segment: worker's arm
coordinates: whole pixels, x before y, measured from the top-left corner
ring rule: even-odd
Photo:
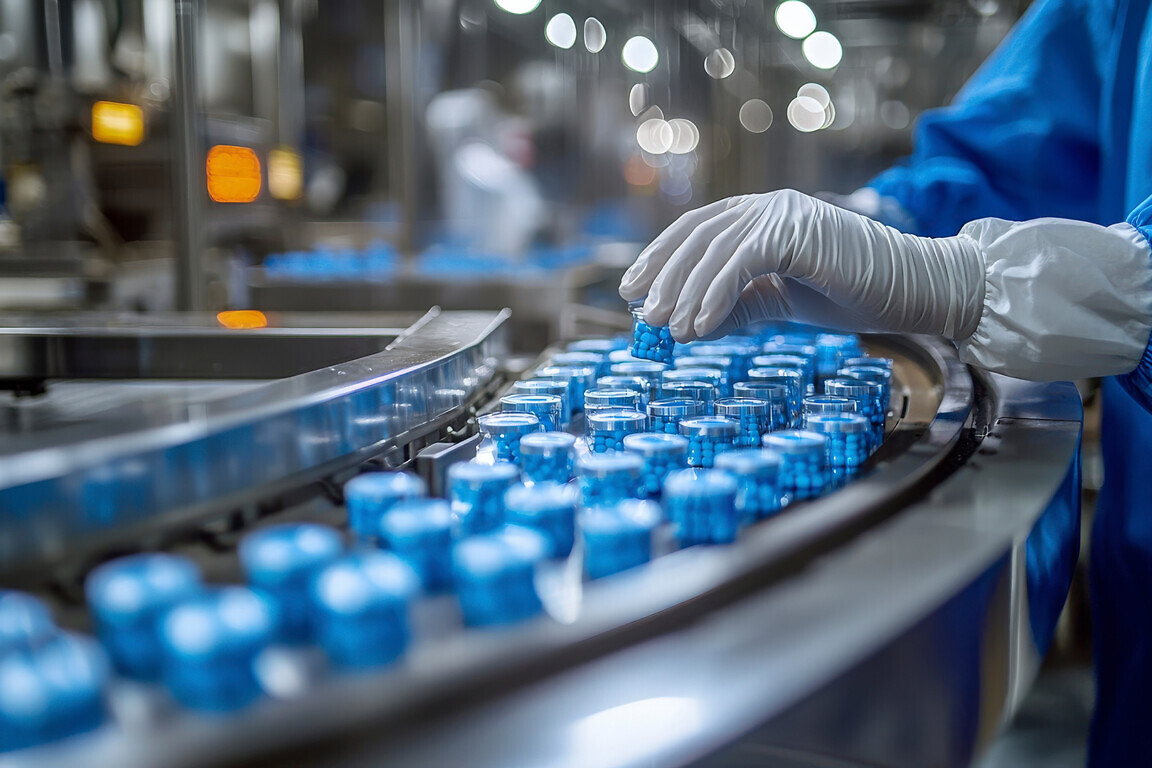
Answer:
[[[1115,4],[1112,0],[1038,0],[960,92],[950,106],[924,113],[916,124],[913,156],[867,184],[885,204],[874,211],[850,203],[846,205],[904,230],[927,236],[954,236],[966,222],[991,216],[1011,220],[1057,217],[1101,223],[1099,202],[1101,59],[1108,56],[1113,33]],[[906,216],[884,216],[884,209],[902,208]]]
[[[1135,369],[1119,378],[1120,384],[1147,410],[1152,411],[1152,338],[1150,338]],[[1127,223],[1136,228],[1147,240],[1152,241],[1152,196],[1143,202],[1127,216]]]

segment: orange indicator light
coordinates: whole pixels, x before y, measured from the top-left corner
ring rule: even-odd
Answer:
[[[207,189],[212,200],[221,203],[248,203],[256,199],[260,192],[262,183],[260,162],[255,152],[251,148],[236,146],[216,145],[209,150],[206,163]]]
[[[142,109],[137,105],[103,101],[98,101],[93,104],[91,113],[92,121],[92,134],[95,141],[102,143],[129,146],[138,146],[144,139],[144,118]]]
[[[230,329],[245,329],[264,328],[268,326],[267,316],[262,312],[257,310],[230,310],[217,313],[217,319],[221,326]]]

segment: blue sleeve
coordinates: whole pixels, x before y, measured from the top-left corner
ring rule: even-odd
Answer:
[[[1118,377],[1119,382],[1132,397],[1148,411],[1152,411],[1152,339],[1150,339],[1137,366],[1132,372]],[[1127,222],[1137,228],[1147,238],[1152,242],[1152,197],[1150,197],[1132,211],[1127,218]]]
[[[913,155],[902,164],[883,173],[868,184],[881,194],[896,199],[917,222],[917,235],[952,236],[968,221],[991,216],[1018,221],[1047,216],[1094,221],[1099,217],[1100,111],[1102,68],[1112,36],[1115,10],[1113,2],[1086,0],[1038,0],[948,107],[923,113],[915,127]]]

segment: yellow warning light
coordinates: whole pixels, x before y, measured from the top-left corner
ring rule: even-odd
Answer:
[[[144,139],[144,117],[142,109],[136,105],[97,100],[92,107],[92,134],[95,141],[102,143],[129,146],[138,146]]]
[[[264,328],[268,326],[267,316],[262,312],[257,310],[230,310],[217,313],[217,319],[221,326],[230,329],[245,329]]]
[[[302,161],[299,155],[288,147],[281,147],[271,150],[268,160],[268,181],[270,194],[275,198],[281,200],[296,200],[301,196],[303,183]]]
[[[208,153],[206,165],[207,189],[212,200],[221,203],[248,203],[256,199],[262,186],[260,162],[255,152],[247,147],[224,145],[212,146]]]

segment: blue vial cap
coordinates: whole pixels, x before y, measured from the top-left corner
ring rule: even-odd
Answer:
[[[577,476],[599,478],[622,474],[638,477],[643,469],[643,460],[638,456],[626,453],[603,454],[591,453],[577,457],[576,472]]]
[[[706,469],[682,469],[669,473],[664,482],[663,489],[666,499],[678,497],[697,498],[711,498],[719,496],[735,496],[739,488],[734,478],[726,472]]]
[[[505,412],[519,412],[534,413],[540,410],[547,410],[554,407],[560,407],[562,400],[560,396],[553,394],[512,393],[501,397],[501,405]]]
[[[805,428],[809,431],[824,434],[863,434],[871,429],[871,423],[867,418],[861,415],[850,413],[828,413],[824,414],[813,414],[806,417]]]
[[[689,446],[688,439],[680,435],[661,433],[638,433],[625,436],[623,442],[625,449],[644,457],[659,455],[686,453]]]
[[[344,487],[344,494],[351,530],[361,538],[368,539],[375,535],[380,516],[399,500],[423,497],[427,495],[427,484],[419,476],[406,472],[375,472],[360,475],[347,482]]]
[[[56,631],[50,611],[43,601],[29,594],[13,590],[0,590],[0,658],[11,652],[30,649],[39,645],[54,635]]]
[[[229,711],[241,708],[257,698],[261,693],[253,665],[256,656],[274,640],[278,621],[277,606],[269,596],[248,588],[231,586],[213,590],[173,608],[161,620],[160,633],[165,683],[176,700],[190,708],[209,711]]]
[[[589,414],[587,420],[590,427],[597,430],[607,430],[622,429],[635,430],[642,429],[648,420],[646,414],[632,409],[608,409]]]
[[[764,447],[773,450],[782,455],[802,455],[809,454],[817,456],[823,456],[826,443],[825,436],[815,432],[799,430],[784,430],[764,435],[762,442]]]
[[[14,652],[0,657],[0,752],[32,747],[93,730],[101,725],[105,718],[104,690],[109,678],[108,663],[96,643],[87,638],[61,632],[39,647]]]
[[[391,663],[402,655],[408,644],[409,634],[407,611],[409,604],[420,591],[420,578],[410,565],[395,554],[384,552],[362,552],[346,556],[326,566],[317,576],[312,586],[314,618],[317,641],[332,661],[340,666],[358,668],[382,666]]]
[[[668,398],[650,401],[647,407],[647,411],[650,416],[669,416],[690,417],[698,415],[704,406],[699,400],[685,398]]]
[[[140,679],[156,679],[162,670],[157,626],[161,615],[171,607],[195,596],[203,590],[200,573],[192,561],[184,557],[160,553],[150,553],[124,557],[105,563],[92,571],[85,583],[86,598],[101,640],[116,669],[126,675]]]
[[[537,614],[542,607],[534,585],[534,565],[548,554],[549,544],[542,534],[517,526],[508,526],[498,532],[470,537],[457,544],[453,551],[454,570],[460,606],[465,623],[470,626],[492,626],[510,623]]]
[[[630,389],[606,388],[598,388],[585,391],[584,400],[586,410],[609,407],[634,408],[638,405],[641,397],[641,391]]]
[[[338,531],[327,526],[307,523],[277,525],[250,533],[242,541],[239,548],[239,557],[250,584],[264,590],[279,603],[281,639],[289,643],[304,642],[310,639],[311,631],[309,616],[309,583],[320,569],[340,556],[343,548]]]
[[[573,548],[575,533],[575,519],[579,495],[575,488],[566,484],[540,483],[533,486],[516,485],[507,490],[505,494],[506,520],[512,525],[532,528],[547,537],[549,541],[549,557],[567,557]]]
[[[581,535],[584,542],[584,570],[590,579],[602,578],[648,562],[651,558],[653,532],[663,518],[659,506],[653,502],[629,499],[606,506],[584,509],[579,514]]]
[[[526,434],[541,431],[540,419],[533,413],[511,411],[487,414],[478,418],[479,427],[485,434],[494,435],[517,434]]]
[[[682,435],[691,436],[726,437],[735,437],[739,432],[740,427],[738,421],[728,417],[720,416],[706,417],[688,418],[680,422],[679,428]]]
[[[714,469],[730,473],[737,476],[746,477],[758,477],[775,476],[781,463],[778,455],[766,449],[747,448],[725,452],[716,456],[714,464]]]
[[[769,413],[770,405],[769,401],[761,398],[740,397],[718,399],[714,404],[714,409],[717,416],[725,416],[735,418],[743,416],[750,416],[763,415]]]
[[[440,499],[416,499],[399,502],[381,518],[378,530],[381,545],[395,553],[409,564],[419,576],[424,589],[431,593],[442,591],[451,587],[451,569],[450,556],[453,520],[450,503]]]

